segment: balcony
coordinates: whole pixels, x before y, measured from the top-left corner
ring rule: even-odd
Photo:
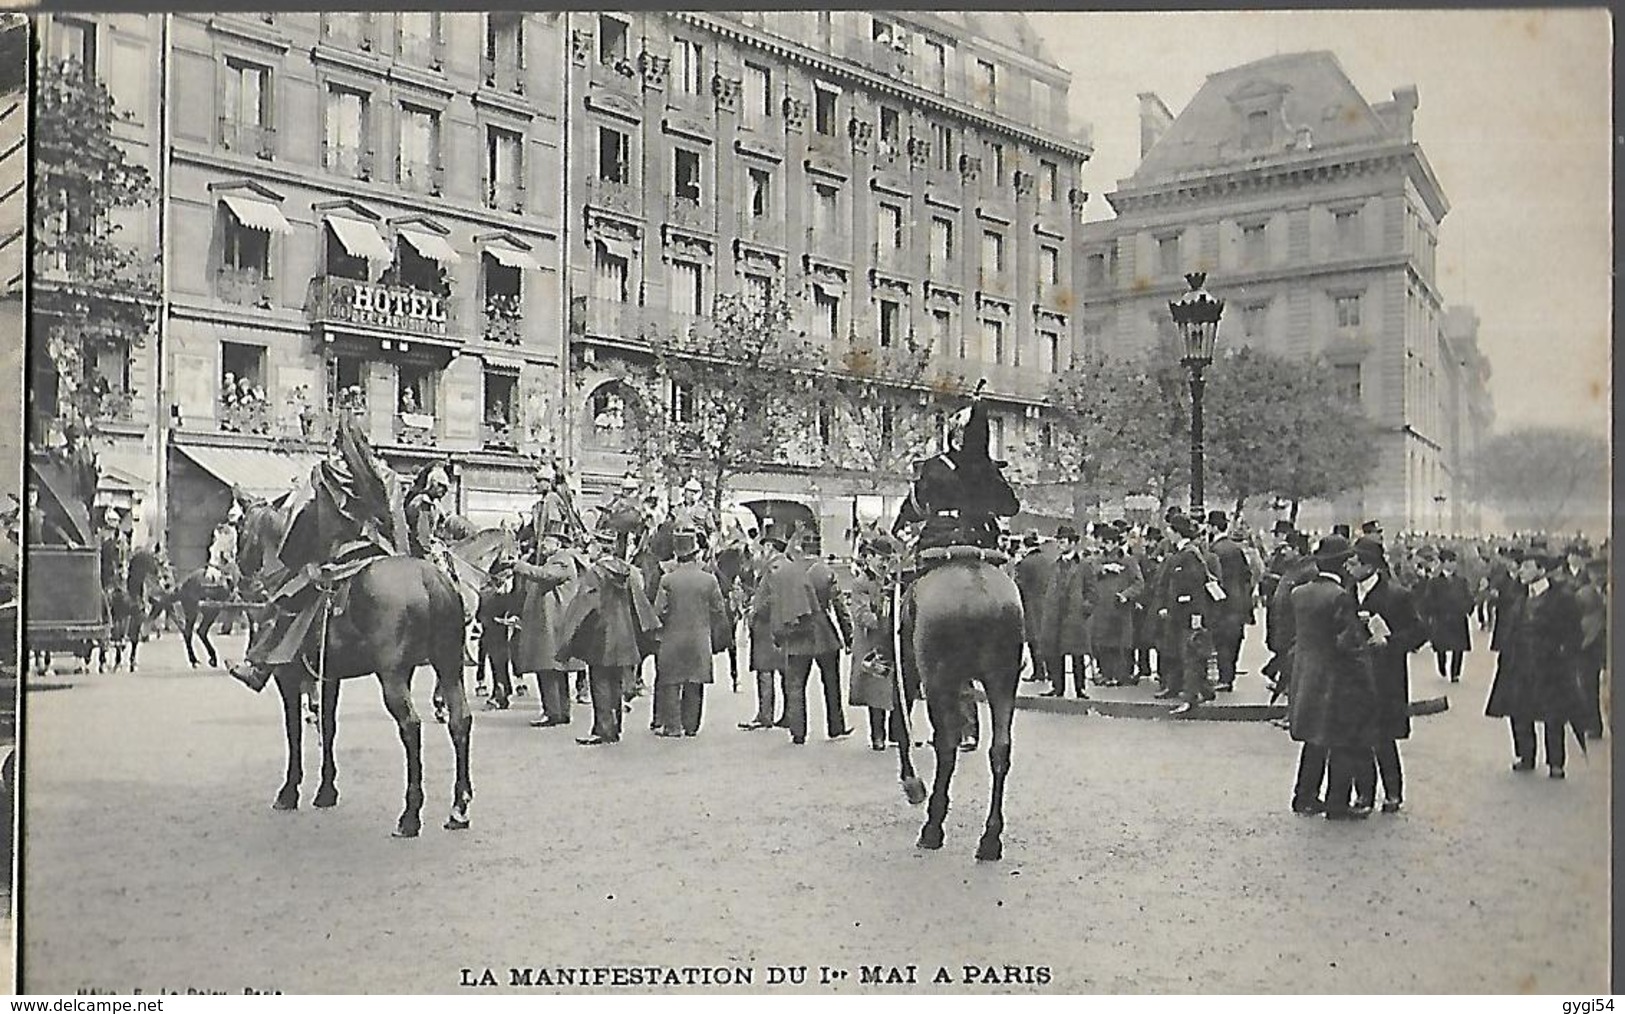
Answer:
[[[523,341],[523,322],[521,297],[517,295],[493,294],[487,296],[484,309],[482,334],[485,341],[504,345],[519,346]]]
[[[603,209],[641,217],[641,195],[629,182],[596,177],[587,181],[587,200],[589,204]]]
[[[481,61],[481,77],[486,87],[518,95],[525,95],[524,69],[517,59],[512,57],[504,58],[494,58],[489,55],[483,55]]]
[[[403,412],[395,414],[393,429],[394,440],[398,445],[431,447],[436,445],[436,416],[428,413],[409,413]]]
[[[712,224],[708,209],[704,208],[697,197],[673,196],[668,204],[668,220],[672,225],[689,230],[712,231]]]
[[[572,336],[597,338],[625,344],[648,345],[651,335],[669,336],[687,329],[697,318],[686,317],[655,308],[615,300],[590,297],[578,297],[571,301],[570,328]]]
[[[314,325],[347,325],[445,341],[450,338],[449,323],[457,313],[456,299],[411,288],[337,277],[319,276],[312,280],[307,306],[307,316]]]
[[[444,166],[438,163],[424,160],[409,160],[397,156],[397,181],[407,190],[432,196],[441,196],[444,189]]]
[[[216,271],[216,294],[220,300],[229,304],[271,308],[271,300],[268,282],[262,270],[254,268],[242,268],[222,267]]]
[[[480,425],[480,438],[482,447],[492,450],[517,452],[519,434],[517,424],[512,420],[489,418]]]
[[[525,212],[526,200],[526,192],[523,183],[488,183],[485,190],[485,206],[496,210],[518,214]]]
[[[274,160],[276,153],[276,132],[274,127],[240,122],[232,118],[222,116],[219,121],[219,144],[225,150],[247,156],[267,160]]]
[[[218,426],[221,431],[257,435],[270,435],[272,429],[270,407],[263,398],[229,396],[223,396],[219,404]]]
[[[330,172],[350,178],[371,181],[374,177],[374,152],[356,145],[334,144],[323,141],[323,166]]]

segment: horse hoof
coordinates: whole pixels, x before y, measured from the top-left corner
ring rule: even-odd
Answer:
[[[338,799],[338,794],[336,789],[330,790],[319,791],[313,801],[313,806],[320,808],[331,808],[337,805]]]
[[[917,844],[919,848],[930,850],[937,850],[942,847],[944,839],[943,831],[939,828],[934,830],[928,827],[921,831]]]
[[[449,818],[442,827],[446,830],[465,830],[469,828],[470,822],[466,819]]]
[[[927,794],[923,781],[918,777],[903,779],[903,791],[908,802],[912,805],[919,805],[925,801]]]
[[[1002,841],[995,839],[983,838],[976,853],[976,860],[981,861],[998,861],[1002,859]]]
[[[399,827],[392,833],[392,837],[400,839],[405,839],[416,838],[419,834],[419,829],[414,827]]]
[[[292,811],[298,809],[298,802],[297,797],[287,798],[279,796],[273,803],[273,810],[278,811]]]

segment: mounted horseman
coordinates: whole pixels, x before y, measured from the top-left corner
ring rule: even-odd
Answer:
[[[989,755],[993,791],[986,826],[977,850],[978,860],[1002,858],[1002,801],[1011,752],[1011,725],[1025,639],[1021,596],[1014,581],[1002,566],[1008,559],[997,550],[1001,533],[999,518],[1018,514],[1020,502],[989,454],[989,421],[980,396],[986,381],[978,382],[969,405],[952,416],[943,453],[919,463],[914,485],[893,526],[894,535],[917,527],[915,574],[898,608],[901,664],[897,681],[898,711],[902,711],[902,684],[911,674],[920,680],[931,720],[936,766],[928,813],[917,844],[928,849],[941,848],[950,783],[961,742],[973,743],[975,706],[970,696],[972,682],[981,682],[990,707],[993,740]],[[907,797],[916,804],[924,798],[923,785],[914,773],[907,735],[900,742],[900,774]]]
[[[455,581],[455,574],[448,559],[442,533],[447,517],[444,501],[451,488],[447,466],[443,463],[433,463],[420,470],[406,496],[403,510],[407,529],[409,551],[412,556],[430,561],[440,568]]]

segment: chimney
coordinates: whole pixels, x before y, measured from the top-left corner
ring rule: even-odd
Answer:
[[[1164,103],[1155,93],[1143,92],[1138,95],[1140,110],[1140,158],[1144,159],[1148,153],[1175,119]]]
[[[1413,129],[1414,115],[1419,103],[1418,91],[1414,84],[1394,89],[1392,102],[1386,117],[1391,132],[1397,137],[1407,142],[1413,140]]]

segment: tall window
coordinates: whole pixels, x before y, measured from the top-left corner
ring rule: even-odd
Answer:
[[[1041,160],[1038,177],[1038,197],[1040,201],[1053,202],[1056,198],[1058,183],[1058,166],[1052,162]]]
[[[704,313],[703,275],[701,265],[693,262],[672,261],[671,304],[673,312],[698,316]]]
[[[338,86],[328,86],[324,123],[324,163],[330,171],[353,178],[370,179],[372,169],[369,143],[369,95]]]
[[[437,410],[437,391],[440,371],[431,367],[402,364],[399,368],[398,375],[397,398],[398,412],[405,414],[435,415]]]
[[[512,430],[517,420],[516,406],[517,400],[517,377],[511,373],[487,369],[482,371],[482,403],[486,442],[501,445],[511,445],[513,439]]]
[[[882,298],[878,303],[879,345],[884,348],[892,347],[901,338],[901,305],[896,301]]]
[[[440,189],[439,115],[436,111],[403,104],[401,110],[399,158],[399,183],[417,192],[438,193]]]
[[[1334,304],[1336,324],[1339,329],[1350,329],[1357,328],[1361,325],[1360,302],[1360,295],[1344,295],[1335,297]]]
[[[1042,128],[1048,128],[1051,114],[1051,89],[1049,84],[1035,79],[1031,85],[1031,115],[1033,123]]]
[[[1242,318],[1244,337],[1250,340],[1262,341],[1267,339],[1267,324],[1268,304],[1263,301],[1244,305]]]
[[[989,142],[988,147],[988,161],[991,174],[990,182],[996,187],[1002,186],[1006,181],[1005,166],[1005,146],[999,142]]]
[[[599,179],[622,184],[630,182],[629,163],[630,140],[627,133],[602,125],[599,129]]]
[[[943,171],[953,171],[957,167],[953,129],[945,124],[933,123],[931,127],[933,151],[936,169]]]
[[[762,125],[773,116],[772,99],[771,70],[748,62],[745,66],[744,81],[744,102],[743,111],[744,123],[748,126],[756,127]]]
[[[674,194],[678,199],[696,204],[701,203],[701,157],[698,152],[680,148],[674,150]]]
[[[258,388],[263,392],[265,380],[265,346],[230,342],[221,342],[221,392],[242,393],[245,383],[249,390]]]
[[[953,235],[953,223],[951,219],[933,216],[932,227],[931,267],[933,271],[943,269],[950,265],[954,256]]]
[[[703,91],[703,55],[702,48],[699,44],[689,40],[679,38],[674,40],[673,54],[670,74],[675,90],[686,95],[700,95]]]
[[[1106,255],[1102,253],[1088,255],[1086,262],[1086,282],[1092,288],[1103,288],[1106,283]]]
[[[882,251],[902,251],[904,244],[903,219],[902,209],[895,205],[881,203],[878,210],[877,233],[877,241]]]
[[[97,70],[97,27],[94,23],[58,18],[52,20],[52,54],[56,59],[71,61],[79,65],[86,77],[94,78]]]
[[[227,116],[237,124],[252,127],[270,126],[270,105],[269,72],[267,68],[228,56],[224,106]]]
[[[486,32],[484,54],[484,71],[486,84],[498,87],[507,87],[517,91],[523,91],[521,71],[524,65],[523,15],[509,12],[487,14],[486,19]]]
[[[629,295],[629,258],[620,251],[600,243],[595,246],[594,296],[602,301],[627,302]]]
[[[1247,148],[1252,149],[1266,148],[1270,145],[1273,134],[1271,116],[1268,111],[1253,111],[1247,115],[1245,123],[1245,135],[1244,142]]]
[[[1157,241],[1157,249],[1159,273],[1164,276],[1174,276],[1180,273],[1180,261],[1179,238],[1177,234],[1158,237]]]
[[[772,186],[772,176],[769,170],[752,167],[748,169],[748,182],[750,214],[752,218],[761,219],[768,217],[772,210],[771,190]]]
[[[815,285],[813,295],[813,331],[815,337],[828,341],[833,339],[838,331],[839,297]]]
[[[838,226],[837,201],[837,190],[834,186],[822,184],[814,184],[814,202],[813,215],[815,232],[820,235],[827,235]]]
[[[895,156],[901,152],[901,118],[897,109],[881,105],[879,112],[879,130],[881,150],[888,155]]]
[[[837,114],[838,92],[821,84],[815,84],[814,126],[816,133],[827,136],[834,136],[839,132],[836,124]]]
[[[978,59],[976,63],[976,100],[987,109],[997,109],[997,78],[995,65],[990,62]]]
[[[767,306],[771,300],[772,279],[768,275],[757,273],[745,273],[744,278],[744,294],[746,302],[750,305],[759,308]]]
[[[948,60],[946,47],[942,42],[927,40],[925,46],[925,76],[927,89],[939,95],[946,93]]]
[[[1242,226],[1242,253],[1244,266],[1251,268],[1258,268],[1266,266],[1268,261],[1266,223],[1252,223]]]
[[[983,356],[991,354],[993,363],[1003,364],[1006,360],[1005,333],[1003,322],[996,319],[983,319]]]
[[[1039,264],[1039,279],[1042,284],[1050,286],[1058,285],[1060,281],[1059,264],[1058,260],[1059,252],[1057,248],[1043,245],[1040,249]]]
[[[402,11],[396,15],[399,34],[399,54],[416,66],[438,68],[439,56],[436,45],[438,15],[434,13]]]
[[[489,252],[481,257],[481,268],[487,326],[485,335],[517,344],[522,335],[517,326],[522,316],[522,273],[520,269],[500,263]]]
[[[1361,248],[1359,226],[1359,214],[1355,209],[1335,211],[1334,218],[1334,233],[1337,251],[1344,254],[1358,253]]]
[[[934,308],[931,312],[931,350],[934,355],[945,356],[950,355],[951,327],[951,311],[941,308]]]
[[[1039,347],[1039,368],[1042,372],[1051,373],[1057,372],[1057,366],[1059,347],[1059,337],[1056,333],[1047,331],[1040,334]]]
[[[495,127],[488,127],[486,141],[486,175],[487,183],[486,206],[508,210],[518,210],[523,190],[523,173],[522,162],[523,140],[519,133]]]
[[[221,213],[223,224],[221,253],[223,267],[227,272],[252,275],[256,279],[262,279],[268,274],[270,233],[262,229],[249,227],[238,221],[232,212],[223,209]]]
[[[600,15],[598,19],[598,41],[599,59],[601,63],[612,66],[628,58],[629,48],[629,27],[627,23],[607,15]]]
[[[1001,274],[1004,269],[1004,243],[1002,234],[990,231],[984,231],[982,257],[982,271],[983,275],[990,278]]]

